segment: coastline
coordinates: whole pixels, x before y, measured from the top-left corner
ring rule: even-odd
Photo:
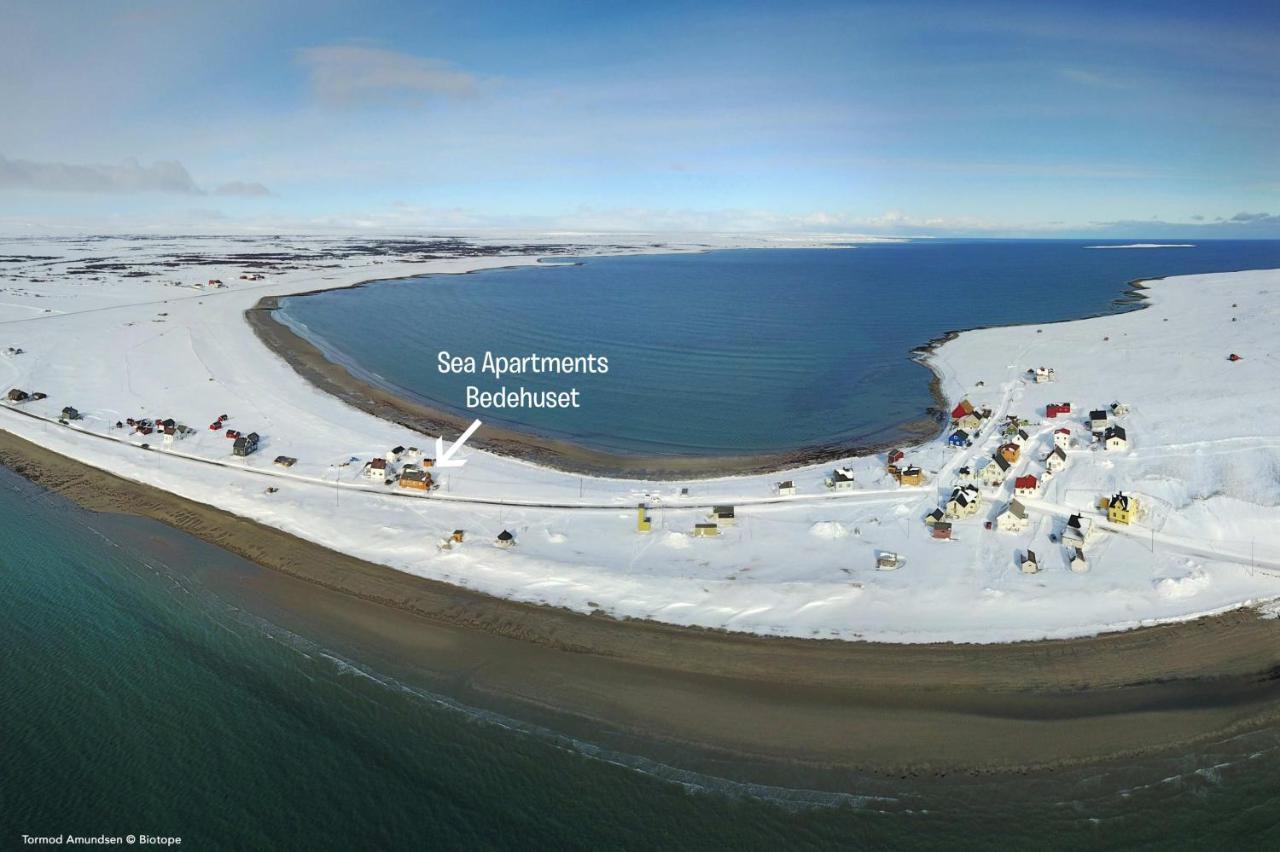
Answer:
[[[601,731],[706,765],[745,762],[787,772],[858,772],[922,777],[952,773],[1024,773],[1151,753],[1280,721],[1280,619],[1263,619],[1250,610],[1083,639],[983,645],[903,645],[765,637],[571,613],[562,609],[510,602],[349,557],[235,515],[84,465],[11,435],[0,432],[0,462],[38,484],[95,511],[126,512],[159,521],[267,567],[263,581],[292,605],[313,610],[393,648],[407,661],[434,674],[473,706],[501,708],[588,740]]]

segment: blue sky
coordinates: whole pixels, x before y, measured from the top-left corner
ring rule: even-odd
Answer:
[[[463,231],[480,229],[749,230],[992,235],[1280,236],[1280,3],[1219,4],[769,3],[131,3],[56,4],[0,0],[0,226],[6,230],[90,229]]]

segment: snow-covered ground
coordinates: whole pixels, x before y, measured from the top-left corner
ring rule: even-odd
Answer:
[[[15,387],[49,394],[45,400],[0,404],[0,427],[91,465],[269,524],[315,542],[405,571],[510,598],[673,622],[772,634],[900,641],[992,641],[1074,636],[1196,616],[1280,596],[1280,413],[1274,331],[1280,318],[1280,271],[1191,276],[1153,283],[1146,310],[1085,321],[966,332],[932,354],[946,394],[995,411],[970,448],[952,449],[942,440],[908,450],[906,461],[925,468],[926,485],[902,489],[884,473],[885,457],[850,460],[858,487],[832,493],[821,483],[836,464],[770,475],[679,483],[584,478],[466,449],[466,467],[441,472],[443,485],[430,498],[361,478],[362,463],[396,445],[430,447],[428,439],[349,407],[308,385],[257,340],[242,315],[261,298],[383,278],[533,263],[539,254],[669,250],[779,243],[742,238],[654,244],[650,235],[622,240],[557,234],[537,255],[496,239],[437,247],[316,238],[0,240],[0,395]],[[949,495],[959,469],[991,455],[1005,414],[1026,418],[1029,441],[1013,471],[1040,473],[1056,427],[1073,429],[1067,465],[1028,505],[1031,524],[1019,535],[983,529],[1012,495],[1013,476],[1001,488],[985,488],[978,514],[956,523],[953,541],[933,540],[921,519]],[[1072,573],[1056,536],[1073,510],[1091,514],[1099,496],[1121,489],[1139,497],[1144,515],[1129,528],[1097,520],[1086,573]],[[1116,400],[1127,404],[1128,451],[1092,450],[1083,419]],[[197,432],[172,444],[113,426],[128,417],[173,417]],[[231,456],[231,442],[207,426],[225,412],[231,428],[263,435],[262,449],[245,460]],[[720,502],[735,505],[737,522],[715,539],[689,534]],[[1039,553],[1040,573],[1022,574],[1017,564],[1028,547]],[[1036,385],[1024,371],[1040,364],[1055,368],[1055,381]],[[905,560],[896,571],[877,571],[876,556],[888,550]],[[649,504],[654,531],[636,532],[636,504]],[[1045,403],[1071,401],[1073,414],[1046,421]],[[467,531],[464,543],[445,550],[438,545],[454,528]],[[516,546],[500,550],[493,541],[503,529],[515,534]],[[84,415],[68,426],[56,422],[66,404]],[[774,485],[793,478],[797,496],[778,498]],[[272,464],[278,454],[299,459],[288,471]]]

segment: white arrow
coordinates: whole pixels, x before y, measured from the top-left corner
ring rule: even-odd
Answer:
[[[436,456],[435,467],[461,467],[466,463],[466,459],[453,459],[454,455],[474,433],[481,426],[481,421],[475,419],[471,424],[447,450],[443,449],[443,438],[436,438]]]

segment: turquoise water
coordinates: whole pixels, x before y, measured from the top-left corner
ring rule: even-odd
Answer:
[[[1164,758],[1038,778],[912,780],[847,778],[841,796],[794,790],[753,788],[598,749],[497,716],[466,711],[375,657],[363,658],[351,637],[324,634],[283,595],[259,594],[262,569],[149,521],[90,514],[0,469],[0,848],[19,848],[21,833],[177,834],[193,849],[506,848],[510,849],[1071,848],[1275,848],[1280,841],[1280,730],[1265,731]]]
[[[924,241],[834,250],[742,250],[699,254],[588,258],[582,264],[405,280],[284,300],[281,316],[340,361],[366,377],[446,409],[573,440],[590,447],[624,453],[713,455],[874,444],[898,439],[901,424],[920,418],[932,404],[928,369],[911,360],[911,351],[952,329],[1072,319],[1132,307],[1118,302],[1132,279],[1202,272],[1280,267],[1278,241],[1209,241],[1192,248],[1097,250],[1098,241]],[[440,350],[480,358],[484,353],[606,356],[610,367],[607,375],[490,377],[440,374],[436,356]],[[467,384],[485,390],[525,386],[533,390],[580,389],[581,409],[465,410]]]

